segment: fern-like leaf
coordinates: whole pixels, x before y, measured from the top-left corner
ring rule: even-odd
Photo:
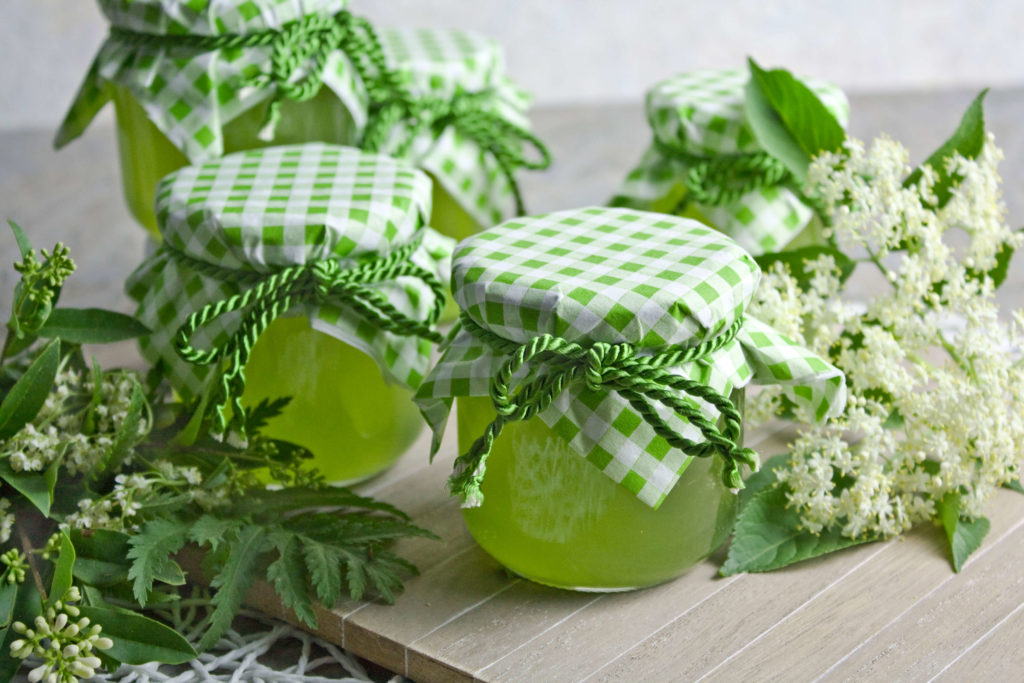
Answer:
[[[178,519],[171,518],[157,518],[147,522],[140,531],[129,539],[130,548],[127,557],[133,561],[127,577],[133,582],[133,595],[143,608],[156,577],[182,573],[180,568],[170,556],[180,550],[186,541],[187,530]]]
[[[215,552],[219,549],[220,545],[227,538],[241,529],[244,524],[244,520],[216,517],[212,515],[202,515],[190,527],[188,533],[188,539],[200,546],[208,546]]]
[[[211,586],[217,590],[211,601],[214,609],[210,617],[210,625],[197,646],[200,651],[210,649],[229,628],[242,603],[253,583],[257,573],[260,556],[268,549],[269,540],[265,528],[253,525],[247,525],[224,541],[228,544],[228,553],[223,566],[212,581]]]
[[[295,535],[282,530],[270,532],[270,540],[279,556],[267,566],[267,578],[273,583],[275,590],[286,607],[291,608],[299,619],[312,628],[316,628],[317,624],[306,576],[306,565],[304,561],[301,542]]]
[[[327,607],[332,607],[340,599],[342,576],[341,567],[343,552],[338,548],[318,541],[307,536],[301,536],[302,552],[313,585],[316,590],[319,601]]]

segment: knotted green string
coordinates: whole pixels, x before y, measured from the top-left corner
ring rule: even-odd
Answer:
[[[128,45],[175,48],[197,51],[251,47],[271,47],[271,71],[251,77],[244,83],[261,89],[274,84],[276,92],[270,103],[259,138],[270,141],[280,117],[282,100],[305,101],[317,95],[323,85],[323,66],[336,49],[345,52],[364,85],[368,96],[368,120],[362,145],[367,151],[379,152],[383,150],[394,127],[404,123],[409,130],[395,151],[395,156],[405,156],[417,134],[429,128],[439,135],[448,125],[491,155],[511,187],[518,215],[526,212],[514,171],[519,168],[538,170],[549,167],[551,160],[547,147],[532,133],[504,119],[493,107],[494,91],[459,92],[451,100],[413,93],[408,73],[390,68],[377,33],[368,21],[344,11],[332,16],[308,15],[277,30],[270,30],[243,35],[229,34],[214,36],[146,34],[112,26],[111,38]],[[523,151],[526,145],[532,146],[538,155],[536,160],[528,159]]]
[[[741,154],[706,157],[683,153],[677,147],[655,142],[665,156],[682,161],[688,168],[685,180],[688,193],[683,202],[693,201],[708,206],[717,206],[734,203],[751,191],[780,185],[789,179],[790,173],[781,161],[764,151]]]
[[[617,392],[670,445],[691,456],[708,457],[717,454],[725,460],[723,480],[730,488],[742,488],[741,464],[756,470],[759,461],[755,452],[742,446],[742,417],[729,399],[705,384],[672,373],[667,369],[704,358],[734,340],[742,324],[741,318],[724,332],[695,346],[671,346],[652,355],[640,356],[632,344],[595,343],[585,346],[546,333],[521,344],[505,339],[480,326],[463,312],[460,322],[471,335],[509,357],[491,380],[489,395],[498,415],[466,452],[457,458],[449,486],[453,494],[461,495],[469,506],[478,506],[483,500],[481,486],[493,443],[507,423],[530,419],[549,407],[556,397],[572,385],[581,382],[591,391]],[[685,438],[666,423],[656,411],[652,403],[658,403],[672,410],[699,430],[705,440],[698,442]],[[722,429],[706,417],[692,399],[699,399],[714,407],[720,415]],[[534,371],[517,383],[512,377],[524,367]]]
[[[437,276],[409,260],[419,243],[411,243],[385,257],[346,267],[331,258],[283,268],[267,274],[223,268],[192,257],[165,246],[172,258],[190,269],[221,281],[234,283],[243,288],[240,293],[205,306],[191,315],[175,334],[174,344],[178,354],[188,362],[198,365],[226,364],[221,371],[212,404],[214,409],[212,433],[223,434],[229,426],[244,437],[245,413],[240,401],[245,388],[244,368],[259,337],[275,319],[299,304],[340,304],[381,330],[402,336],[416,336],[439,344],[443,338],[434,328],[445,304],[445,289]],[[413,319],[398,310],[380,292],[367,285],[394,280],[402,276],[418,278],[428,285],[434,297],[432,307],[426,320]],[[191,341],[196,331],[231,311],[243,311],[241,323],[229,340],[220,346],[209,349],[196,349]],[[223,412],[229,402],[232,409],[232,422],[228,426]]]

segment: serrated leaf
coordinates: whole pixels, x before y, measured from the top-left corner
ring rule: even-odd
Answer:
[[[960,572],[968,557],[979,548],[990,528],[990,522],[984,517],[969,520],[960,516],[960,493],[947,493],[939,503],[939,516],[950,546],[952,566],[956,572]]]
[[[171,555],[179,551],[186,541],[187,531],[178,520],[169,518],[165,519],[155,518],[146,523],[140,532],[132,536],[129,542],[131,546],[127,556],[133,561],[128,576],[133,582],[133,594],[141,606],[145,607],[148,594],[158,577],[167,577],[184,576],[179,565],[171,559]]]
[[[318,598],[321,603],[328,607],[332,607],[340,599],[342,578],[341,565],[343,554],[341,550],[335,547],[308,537],[301,537],[303,557]]]
[[[83,309],[57,308],[52,311],[44,324],[37,332],[37,336],[44,338],[59,338],[67,342],[78,344],[104,344],[133,339],[151,334],[151,330],[131,316],[109,310],[94,308]]]
[[[271,533],[271,540],[279,555],[267,568],[267,577],[273,584],[284,605],[293,610],[299,619],[312,628],[317,628],[317,623],[307,582],[306,566],[303,557],[301,544],[295,535],[285,532]]]
[[[210,616],[210,623],[198,646],[201,651],[205,651],[215,644],[229,628],[243,601],[251,588],[256,576],[259,558],[269,546],[266,532],[261,526],[249,525],[242,528],[231,542],[226,560],[210,585],[217,590],[211,601],[214,609]]]
[[[734,530],[734,535],[727,558],[720,571],[723,577],[743,572],[761,572],[768,571],[848,547],[875,540],[871,538],[852,539],[842,536],[838,530],[830,529],[815,535],[801,528],[798,513],[786,507],[787,500],[785,488],[780,485],[765,488],[751,499],[739,514]]]
[[[222,542],[234,532],[239,531],[245,522],[237,519],[216,517],[211,515],[203,515],[190,525],[188,534],[190,540],[200,546],[210,546],[212,550],[216,551]]]
[[[784,164],[801,185],[806,181],[807,169],[812,158],[823,151],[839,151],[845,139],[845,133],[840,124],[810,88],[783,69],[763,70],[753,59],[749,59],[751,78],[746,88],[745,103],[746,117],[761,147]]]
[[[182,664],[195,658],[198,654],[183,636],[167,626],[155,620],[131,611],[110,607],[83,606],[79,608],[84,616],[101,625],[103,635],[111,638],[114,646],[103,652],[108,656],[122,663],[133,665],[140,665],[152,662],[160,662],[170,664]]]
[[[30,502],[45,516],[49,516],[53,500],[53,494],[56,484],[60,466],[61,458],[56,458],[44,472],[17,472],[12,469],[8,460],[0,460],[0,478],[20,493]]]
[[[9,225],[13,233],[19,249],[20,254],[22,258],[26,257],[33,249],[31,242],[24,230],[16,223],[12,220],[8,220]]]
[[[56,564],[51,582],[47,603],[48,607],[52,606],[58,601],[63,599],[67,590],[71,587],[73,579],[73,569],[76,557],[75,547],[66,533],[60,532],[61,542],[58,560]]]
[[[53,340],[48,343],[22,376],[11,389],[0,404],[0,439],[8,439],[16,434],[38,414],[53,386],[60,362],[60,349],[59,340]]]
[[[251,434],[258,433],[261,428],[265,427],[270,420],[280,415],[291,401],[291,397],[283,397],[272,400],[264,398],[254,407],[247,409],[245,419],[246,429],[246,433]]]
[[[951,194],[951,187],[960,180],[946,170],[945,161],[956,153],[971,159],[976,158],[983,148],[985,139],[985,129],[983,107],[983,100],[989,89],[985,89],[974,99],[965,112],[958,127],[951,137],[929,156],[922,166],[930,166],[937,175],[934,191],[938,200],[938,206],[942,208],[948,201]],[[918,183],[923,171],[918,167],[903,181],[904,188]]]
[[[764,254],[754,258],[763,271],[767,271],[775,262],[781,262],[785,264],[801,289],[806,290],[810,287],[810,283],[813,275],[807,268],[807,263],[814,260],[823,255],[832,256],[840,273],[840,281],[845,282],[852,274],[856,267],[856,263],[841,251],[833,247],[815,246],[810,246],[779,252]]]

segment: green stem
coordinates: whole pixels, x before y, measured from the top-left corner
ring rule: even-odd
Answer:
[[[968,374],[972,381],[977,382],[977,376],[971,361],[958,352],[954,346],[949,342],[941,332],[938,332],[938,339],[942,347],[964,372]]]

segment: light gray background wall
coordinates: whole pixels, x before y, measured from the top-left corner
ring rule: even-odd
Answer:
[[[574,103],[638,101],[647,85],[676,72],[697,68],[742,65],[748,53],[766,65],[780,65],[829,78],[852,92],[1024,85],[1024,1],[1015,0],[618,0],[352,0],[350,8],[382,25],[451,26],[474,29],[496,38],[505,45],[510,74],[537,95],[538,105]],[[105,32],[105,24],[91,0],[0,0],[0,128],[51,127],[56,124]]]

